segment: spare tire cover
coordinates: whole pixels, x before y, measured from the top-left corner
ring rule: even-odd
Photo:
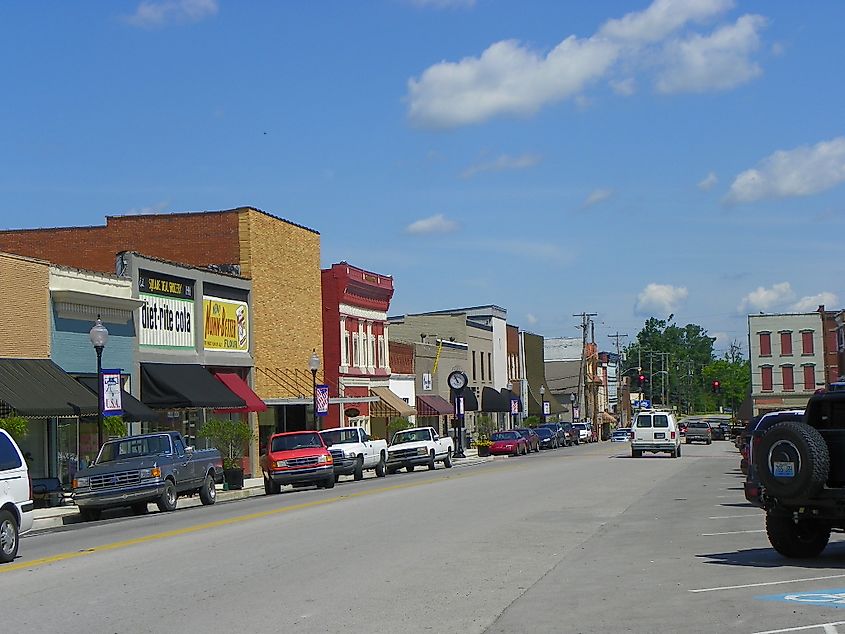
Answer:
[[[763,436],[759,444],[754,450],[754,462],[760,480],[769,495],[789,498],[808,497],[817,493],[824,485],[828,477],[830,466],[829,450],[823,438],[816,429],[802,422],[786,421],[772,426]]]

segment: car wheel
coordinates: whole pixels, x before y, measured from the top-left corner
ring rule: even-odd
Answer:
[[[680,445],[678,445],[676,451],[676,456],[677,458],[681,457],[682,453],[682,450]]]
[[[386,473],[389,475],[393,475],[397,472],[397,468],[395,467],[387,467],[386,469]]]
[[[355,481],[363,480],[363,456],[359,455],[356,460],[353,473],[353,477]]]
[[[15,517],[9,511],[3,510],[0,513],[0,562],[5,563],[13,561],[17,555],[19,543],[19,528]]]
[[[632,449],[632,458],[641,458],[642,456],[642,450],[638,450]]]
[[[688,438],[685,440],[685,444],[691,444],[692,441]]]
[[[830,456],[828,447],[824,439],[816,429],[802,422],[789,421],[776,424],[766,431],[755,450],[755,456],[760,456],[754,461],[758,466],[758,477],[769,493],[775,497],[811,497],[823,487],[828,477],[830,468]]]
[[[790,558],[810,558],[818,556],[827,546],[830,537],[831,527],[817,519],[801,519],[796,522],[789,516],[766,514],[766,532],[772,547],[783,556]]]
[[[334,488],[335,484],[335,480],[333,476],[334,475],[327,477],[326,478],[323,483],[323,488],[330,489]]]
[[[199,492],[200,500],[203,505],[213,505],[216,501],[216,488],[213,475],[210,473],[207,475],[203,485]]]
[[[385,458],[383,451],[380,456],[379,462],[376,466],[375,472],[377,477],[385,477],[386,473]]]
[[[140,502],[138,503],[132,504],[131,509],[132,513],[137,516],[144,515],[148,513],[148,502]]]
[[[101,519],[102,513],[102,509],[93,508],[88,509],[80,509],[80,514],[82,521],[86,522],[93,521],[97,521]]]
[[[427,464],[429,470],[434,470],[436,469],[435,458],[435,453],[432,449],[429,456],[429,460]]]
[[[444,464],[445,468],[452,468],[453,464],[452,463],[452,450],[450,447],[447,451],[447,456],[445,460],[444,459]]]
[[[411,464],[410,464],[406,466],[407,473],[408,472],[413,472],[415,468],[415,465]]]
[[[175,486],[172,480],[165,480],[165,488],[157,502],[157,506],[161,512],[170,512],[176,510],[178,497]]]

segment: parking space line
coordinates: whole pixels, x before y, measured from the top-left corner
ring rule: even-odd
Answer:
[[[731,515],[717,516],[712,516],[707,519],[714,520],[722,519],[741,518],[761,518],[764,516],[759,513],[751,514],[744,514]]]
[[[731,590],[758,587],[795,583],[833,579],[845,577],[845,574],[830,575],[808,578],[804,578],[778,581],[762,582],[748,584],[698,589],[692,589],[688,592],[695,593],[699,593],[716,591]]]
[[[754,634],[781,634],[789,632],[793,632],[804,631],[818,628],[822,628],[826,634],[838,634],[838,630],[836,626],[845,624],[845,621],[841,621],[837,622],[834,622],[810,625],[758,632]]]
[[[729,531],[725,532],[705,533],[701,534],[701,536],[718,536],[738,534],[760,533],[764,533],[766,531],[763,529],[756,530]]]

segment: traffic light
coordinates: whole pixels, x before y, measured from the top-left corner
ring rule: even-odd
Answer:
[[[721,392],[721,386],[720,381],[716,380],[713,380],[711,384],[711,389],[712,393],[716,394]]]
[[[639,376],[638,374],[638,387],[640,388],[644,387],[644,386],[646,382],[646,378],[644,374],[640,374]]]

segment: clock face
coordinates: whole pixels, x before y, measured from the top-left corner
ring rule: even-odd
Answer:
[[[459,390],[464,388],[467,382],[466,376],[462,372],[456,371],[450,374],[448,378],[449,385],[455,390]]]

